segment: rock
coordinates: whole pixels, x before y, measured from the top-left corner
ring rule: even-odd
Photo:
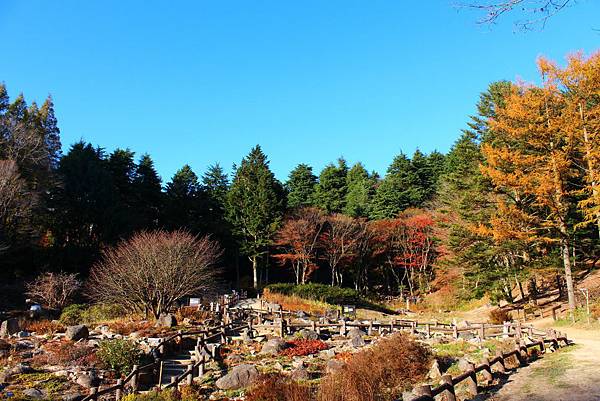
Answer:
[[[438,360],[434,358],[434,360],[428,374],[428,378],[435,380],[441,378],[442,374],[443,374]]]
[[[302,368],[306,366],[304,359],[296,359],[292,361],[292,367],[296,368]]]
[[[17,319],[13,318],[1,322],[0,327],[0,338],[5,338],[20,331],[19,323]]]
[[[297,313],[296,311],[296,316],[299,318],[303,318],[307,317],[307,314],[306,313],[302,311],[298,311]]]
[[[362,337],[366,335],[366,333],[361,330],[357,327],[353,327],[348,331],[347,336],[347,337],[351,338],[358,337]]]
[[[76,325],[74,326],[68,326],[65,332],[65,339],[73,341],[77,341],[81,339],[87,339],[89,335],[89,331],[86,325]]]
[[[166,314],[161,314],[157,320],[155,324],[155,327],[173,327],[177,325],[177,323],[176,319],[174,315],[170,313]]]
[[[248,343],[252,342],[253,341],[251,332],[247,329],[244,329],[240,335],[243,342]]]
[[[306,368],[302,367],[298,367],[291,372],[291,378],[294,380],[308,380],[310,377],[309,373]]]
[[[23,391],[23,395],[33,399],[40,399],[44,398],[44,393],[41,391],[37,389],[33,388],[29,388]]]
[[[278,337],[276,337],[267,341],[263,346],[260,353],[263,354],[276,355],[281,351],[286,348],[286,342],[282,339]]]
[[[26,331],[20,331],[14,335],[18,338],[23,338],[30,337],[30,333]]]
[[[9,369],[0,372],[0,383],[6,383],[11,377],[16,375],[23,374],[33,373],[34,371],[28,364],[20,363]]]
[[[231,354],[227,359],[227,361],[229,365],[241,363],[243,361],[243,357],[241,355],[237,354]]]
[[[457,365],[459,369],[463,372],[471,368],[473,365],[470,361],[465,358],[460,358],[458,361]]]
[[[216,381],[216,385],[219,389],[226,390],[233,390],[245,388],[253,384],[259,375],[258,371],[254,365],[248,364],[243,364],[236,366],[227,374]]]
[[[474,333],[467,331],[463,331],[465,332],[459,332],[459,338],[467,340],[471,340],[476,338],[475,334],[472,334]]]
[[[70,393],[62,396],[61,400],[64,401],[81,401],[84,397],[85,396],[74,393]]]
[[[142,337],[142,333],[138,331],[137,331],[129,334],[129,338],[132,339],[138,339]]]
[[[329,348],[331,349],[324,350],[319,352],[319,356],[325,359],[335,358],[336,353],[334,348]]]
[[[338,371],[343,368],[344,365],[345,367],[345,363],[343,361],[335,359],[331,359],[327,362],[326,367],[326,373],[330,374]]]
[[[35,346],[32,341],[26,340],[19,340],[21,341],[17,341],[13,346],[14,351],[20,351],[27,350],[35,348]]]
[[[356,348],[362,347],[366,344],[364,339],[363,338],[359,336],[354,336],[356,337],[351,337],[349,341],[348,339],[348,344],[353,347]]]
[[[319,334],[315,331],[308,329],[302,329],[299,333],[299,334],[303,339],[310,340],[318,340],[319,338]]]
[[[76,383],[86,388],[98,387],[100,383],[100,380],[95,371],[92,371],[88,372],[81,372],[77,374],[76,379]]]

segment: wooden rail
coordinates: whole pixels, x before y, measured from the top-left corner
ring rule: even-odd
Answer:
[[[493,380],[494,376],[506,374],[505,360],[514,356],[516,358],[518,366],[523,366],[528,362],[529,356],[528,350],[531,348],[539,347],[540,353],[546,353],[546,344],[550,344],[556,348],[560,347],[562,342],[565,346],[571,344],[566,336],[559,336],[557,332],[553,330],[549,330],[548,337],[529,344],[524,344],[522,340],[515,345],[515,349],[509,352],[503,353],[499,351],[493,359],[484,358],[481,364],[477,365],[469,364],[465,370],[460,375],[453,377],[450,375],[443,375],[438,386],[434,388],[430,385],[422,385],[415,389],[416,397],[412,401],[434,401],[436,396],[442,396],[445,401],[457,401],[455,387],[459,384],[464,382],[467,386],[468,393],[472,396],[476,396],[479,391],[477,374],[481,373],[484,381],[488,384]],[[496,370],[491,369],[495,366]]]

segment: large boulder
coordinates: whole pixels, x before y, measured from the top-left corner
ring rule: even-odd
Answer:
[[[87,326],[83,325],[77,325],[73,326],[68,326],[65,332],[65,339],[73,341],[77,341],[81,339],[87,339],[89,335],[89,330]]]
[[[367,334],[361,330],[357,327],[353,327],[348,331],[347,336],[348,338],[361,337],[365,336]]]
[[[96,387],[100,384],[100,380],[98,376],[95,371],[92,371],[88,372],[81,372],[77,374],[75,382],[85,388],[89,388]]]
[[[19,323],[17,319],[13,318],[1,322],[0,327],[0,338],[5,338],[16,333],[20,331]]]
[[[365,341],[362,337],[358,336],[353,336],[355,337],[351,337],[348,341],[348,345],[353,346],[351,347],[357,348],[365,346]]]
[[[255,366],[251,364],[243,364],[236,366],[227,374],[216,381],[216,385],[219,389],[226,390],[233,390],[246,388],[254,383],[258,377],[259,373]]]
[[[283,339],[278,337],[274,337],[266,342],[263,346],[260,353],[262,354],[271,355],[276,355],[281,351],[286,348],[286,343]]]
[[[45,396],[43,392],[35,388],[29,388],[23,391],[23,395],[24,395],[30,399],[41,399],[45,398]]]
[[[319,338],[319,334],[315,331],[308,329],[302,329],[299,333],[300,337],[307,340],[318,340]]]
[[[442,369],[437,359],[434,359],[434,360],[428,374],[428,378],[433,379],[431,380],[436,380],[440,379],[443,374]]]
[[[177,321],[174,315],[170,313],[166,313],[168,314],[161,314],[157,320],[155,324],[156,327],[173,327],[177,325]]]

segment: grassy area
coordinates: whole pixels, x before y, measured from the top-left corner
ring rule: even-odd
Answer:
[[[571,354],[574,350],[578,349],[581,345],[574,345],[557,350],[555,353],[545,355],[541,361],[531,367],[531,381],[525,385],[523,390],[525,393],[529,393],[533,390],[529,387],[532,385],[539,385],[539,380],[542,380],[553,386],[560,387],[566,387],[566,383],[562,379],[566,371],[573,367],[573,358]]]
[[[567,316],[560,318],[555,322],[554,321],[554,326],[559,327],[573,327],[582,329],[595,330],[600,330],[600,323],[596,317],[592,316],[588,316],[587,312],[585,308],[576,308],[574,315],[574,319],[569,316]]]

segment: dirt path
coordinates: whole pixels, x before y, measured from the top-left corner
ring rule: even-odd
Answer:
[[[577,401],[600,400],[600,330],[584,330],[562,327],[557,329],[567,333],[569,338],[575,341],[576,345],[565,348],[556,353],[544,355],[543,359],[539,360],[509,376],[508,380],[497,393],[490,397],[489,400],[502,401]],[[536,326],[541,327],[539,321]]]

